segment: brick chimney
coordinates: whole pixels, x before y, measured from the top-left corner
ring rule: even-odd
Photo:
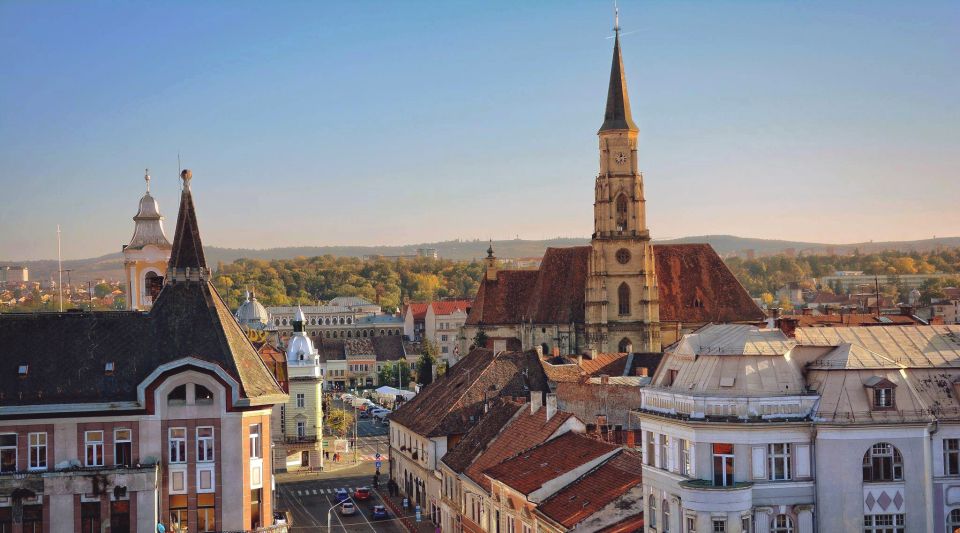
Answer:
[[[600,376],[600,380],[602,385],[609,385],[609,382],[610,376],[606,374],[601,374]]]
[[[554,346],[551,352],[553,357],[557,357],[560,356],[560,349],[558,346]]]
[[[778,320],[778,326],[785,335],[792,338],[795,336],[795,331],[798,325],[799,320],[797,318],[789,317],[785,317]]]
[[[557,398],[556,394],[551,393],[546,395],[546,420],[550,420],[556,414],[557,408]]]
[[[649,369],[646,367],[637,367],[636,370],[636,375],[640,377],[648,377],[649,373]]]

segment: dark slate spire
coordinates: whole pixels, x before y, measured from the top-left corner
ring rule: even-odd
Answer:
[[[604,121],[599,132],[614,130],[629,130],[634,131],[638,129],[632,118],[630,108],[619,40],[619,25],[618,22],[615,26],[615,42]]]
[[[180,173],[183,181],[183,188],[177,221],[175,235],[168,267],[173,272],[188,268],[192,270],[206,269],[205,260],[190,188],[190,182],[192,175],[190,170],[185,169]]]

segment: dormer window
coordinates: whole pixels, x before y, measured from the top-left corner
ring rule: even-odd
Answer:
[[[896,408],[895,395],[895,389],[896,385],[885,377],[877,376],[873,376],[865,381],[864,385],[868,390],[868,394],[871,395],[870,402],[873,410],[893,410]]]
[[[176,387],[168,394],[167,398],[168,404],[177,405],[182,405],[186,403],[186,385],[184,384]]]
[[[28,375],[29,371],[29,365],[27,364],[22,364],[18,366],[18,375],[20,378],[24,378]]]
[[[106,362],[105,365],[104,370],[106,375],[112,375],[114,371],[114,362],[110,361],[111,362]]]
[[[209,404],[213,402],[214,396],[212,391],[202,385],[196,384],[195,387],[195,403],[200,404]]]

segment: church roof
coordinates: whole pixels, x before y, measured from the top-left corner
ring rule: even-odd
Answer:
[[[0,344],[3,356],[0,362],[0,412],[4,406],[138,401],[138,385],[162,365],[189,357],[217,366],[240,383],[240,398],[249,400],[251,405],[266,405],[284,401],[286,396],[209,280],[198,278],[191,281],[176,281],[165,285],[150,312],[86,312],[7,314],[0,315]],[[171,259],[170,268],[204,267],[202,254],[185,253],[190,247],[186,243],[200,243],[190,190],[184,189],[175,243],[180,243],[180,252]],[[18,370],[24,366],[28,369],[24,376]],[[107,363],[112,363],[112,370],[107,370]]]
[[[157,202],[150,193],[149,188],[150,177],[148,173],[145,177],[147,184],[147,190],[140,200],[137,214],[133,218],[135,225],[134,233],[129,243],[125,248],[133,250],[142,248],[148,245],[152,245],[162,249],[169,249],[171,246],[164,232],[162,223],[163,217],[160,213]]]
[[[630,130],[634,131],[638,129],[632,118],[619,39],[619,31],[617,31],[615,41],[604,121],[599,131],[618,130]]]
[[[591,246],[564,248],[549,248],[545,254],[539,270],[498,271],[496,281],[482,280],[466,324],[513,324],[530,321],[542,324],[584,324],[584,299]],[[659,291],[660,320],[689,323],[760,321],[766,317],[709,244],[653,245]]]

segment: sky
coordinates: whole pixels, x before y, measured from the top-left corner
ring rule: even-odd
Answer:
[[[597,130],[602,122],[612,50],[612,3],[603,1],[285,2],[47,2],[0,0],[0,260],[56,258],[56,224],[62,224],[64,258],[87,258],[118,251],[129,240],[146,167],[171,239],[179,195],[177,156],[193,173],[192,185],[203,239],[208,246],[243,247],[404,244],[454,239],[585,237],[592,232],[593,181],[598,170]],[[640,165],[645,181],[649,227],[654,238],[717,234],[836,243],[960,236],[960,3],[883,1],[620,1],[622,48],[634,119],[640,128]]]

